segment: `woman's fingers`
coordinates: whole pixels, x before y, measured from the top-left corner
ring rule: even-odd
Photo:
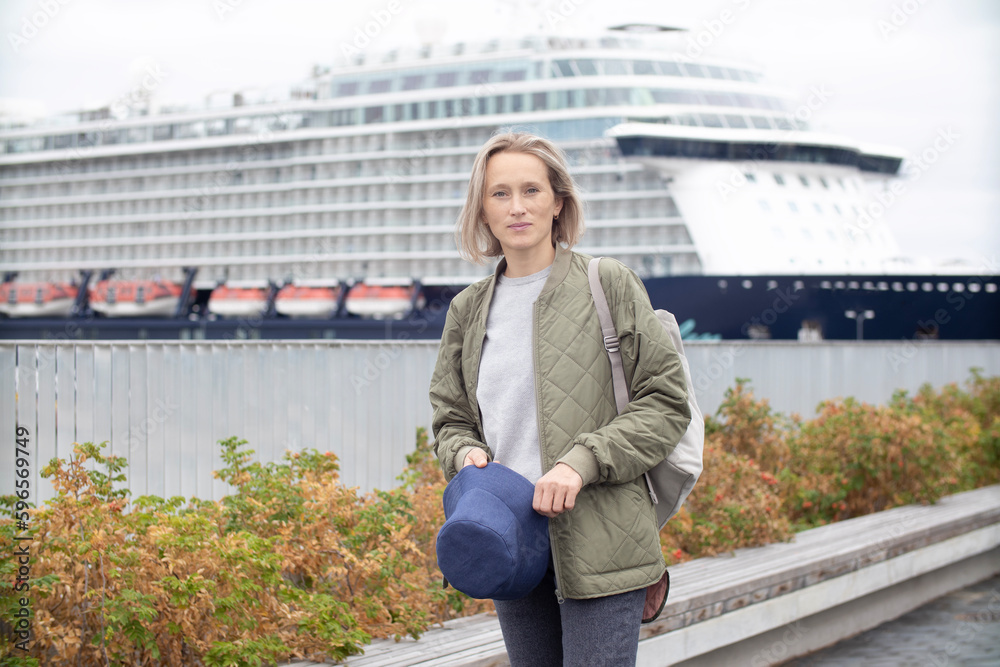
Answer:
[[[463,467],[470,465],[474,465],[479,468],[482,468],[486,466],[488,462],[488,458],[486,454],[483,450],[476,448],[469,452],[465,458],[463,465]]]
[[[533,500],[533,508],[542,515],[552,518],[566,511],[573,509],[576,497],[582,487],[582,479],[579,474],[568,465],[563,463],[559,463],[536,482]]]

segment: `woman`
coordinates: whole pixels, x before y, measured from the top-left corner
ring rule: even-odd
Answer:
[[[690,419],[680,359],[654,314],[640,279],[618,262],[603,260],[601,280],[616,324],[632,401],[620,416],[616,413],[609,363],[587,279],[587,257],[570,250],[583,232],[582,207],[563,155],[552,143],[536,136],[512,133],[494,136],[477,155],[456,236],[462,255],[476,263],[502,255],[494,275],[463,290],[450,304],[430,391],[436,454],[449,481],[464,465],[483,467],[492,459],[513,469],[535,484],[533,508],[549,518],[552,570],[531,594],[521,599],[495,602],[511,665],[631,665],[635,661],[645,588],[659,580],[665,569],[652,505],[642,474],[665,457],[684,432]]]

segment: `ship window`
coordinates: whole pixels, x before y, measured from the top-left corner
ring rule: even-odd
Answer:
[[[725,92],[705,92],[705,98],[708,104],[715,106],[737,106],[735,103],[735,99],[731,93]]]
[[[504,113],[505,109],[505,105],[504,103],[505,99],[504,96],[500,95],[495,97],[495,113]]]
[[[547,110],[547,92],[540,92],[538,93],[532,93],[532,110],[536,111],[541,110]]]
[[[832,207],[837,215],[841,216],[843,215],[839,205],[835,204],[832,204]]]
[[[394,107],[394,121],[400,121],[404,120],[405,116],[405,105],[401,104],[395,104]]]
[[[438,87],[450,87],[455,85],[457,80],[457,73],[453,71],[449,72],[442,72],[436,75],[435,84]]]
[[[628,89],[618,88],[612,88],[605,91],[606,97],[606,104],[610,105],[619,104],[630,104],[630,95]]]
[[[787,202],[789,210],[793,213],[797,213],[799,209],[798,208],[797,204],[793,201],[789,201]]]
[[[659,103],[670,104],[684,104],[699,105],[703,103],[699,93],[695,91],[682,90],[654,89],[653,94],[654,100]]]
[[[491,79],[493,72],[487,69],[485,70],[476,70],[470,73],[470,83],[475,84],[479,84],[488,83]]]
[[[762,211],[766,212],[770,212],[771,208],[769,202],[763,199],[759,199],[758,203]]]
[[[707,127],[722,128],[723,124],[719,115],[704,113],[699,115],[699,118],[703,126]]]
[[[682,76],[681,70],[676,62],[666,61],[660,61],[658,64],[661,73],[666,76]]]
[[[773,129],[768,118],[759,116],[751,116],[750,119],[752,124],[755,129]]]
[[[163,141],[174,136],[174,129],[173,125],[158,125],[153,128],[153,141]]]
[[[819,181],[824,189],[829,189],[829,184],[825,177],[819,177]],[[839,214],[839,209],[838,212]]]
[[[520,70],[516,70],[504,72],[502,75],[502,80],[506,82],[521,81],[525,80],[526,76],[526,71],[522,69]]]
[[[524,96],[520,94],[516,94],[511,96],[511,112],[519,112],[523,111],[524,100]]]
[[[351,96],[357,94],[358,84],[357,82],[345,82],[338,85],[337,96]]]
[[[756,183],[757,179],[756,178],[756,174],[752,172],[745,172],[744,175],[747,181],[752,183]]]
[[[552,64],[553,73],[557,76],[566,77],[571,77],[575,75],[569,60],[554,60]]]
[[[488,113],[487,108],[487,103],[488,101],[486,97],[480,97],[477,99],[478,107],[478,115],[485,115]]]
[[[421,88],[424,82],[425,76],[421,74],[422,75],[411,75],[404,77],[402,87],[403,90],[413,90]]]
[[[735,69],[731,68],[722,68],[723,71],[727,78],[734,81],[743,81],[740,70]]]
[[[383,119],[383,106],[366,107],[364,116],[365,120],[365,123],[370,123],[381,122]]]
[[[419,120],[421,117],[420,111],[421,103],[415,102],[410,104],[410,115],[409,120]]]
[[[633,72],[637,75],[654,75],[657,73],[655,69],[652,61],[646,60],[637,60],[633,62]]]
[[[724,116],[727,126],[730,128],[747,128],[747,124],[746,120],[743,116],[735,115],[726,115]]]
[[[571,62],[572,65],[580,76],[592,76],[597,75],[597,70],[594,61],[589,59],[579,59]]]
[[[793,123],[791,119],[785,117],[779,116],[774,119],[777,126],[779,130],[795,130],[796,128],[795,124]]]
[[[707,68],[710,77],[717,79],[723,79],[727,78],[724,73],[722,68],[716,66],[709,65]]]
[[[686,76],[693,77],[706,78],[706,74],[702,66],[696,63],[683,63],[683,70]]]
[[[369,83],[368,94],[375,94],[389,92],[391,85],[391,80],[387,79],[375,80]]]
[[[780,186],[784,186],[785,182],[784,177],[780,174],[773,174],[776,184]]]
[[[444,113],[445,117],[453,117],[455,114],[455,105],[454,100],[444,100]]]
[[[620,60],[602,60],[605,75],[627,75],[629,74],[626,63]]]
[[[801,183],[804,187],[809,187],[810,183],[807,177],[803,175],[799,175],[799,179]]]

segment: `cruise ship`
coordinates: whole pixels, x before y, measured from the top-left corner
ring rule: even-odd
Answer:
[[[768,83],[757,68],[735,60],[686,57],[678,28],[631,25],[586,38],[542,36],[356,55],[351,62],[315,71],[280,99],[236,93],[198,108],[155,108],[142,93],[100,109],[29,123],[1,122],[0,147],[0,338],[378,338],[439,336],[448,302],[459,290],[493,271],[461,260],[453,234],[475,154],[490,135],[509,129],[534,132],[555,141],[565,151],[585,202],[587,227],[579,251],[617,258],[641,275],[654,306],[672,310],[690,338],[867,339],[1000,339],[1000,300],[997,271],[972,267],[925,268],[904,258],[883,219],[885,196],[901,176],[904,153],[810,129],[810,115],[825,102],[823,89],[809,91],[804,100]]]

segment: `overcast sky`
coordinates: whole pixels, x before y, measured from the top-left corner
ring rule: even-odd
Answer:
[[[155,94],[161,103],[199,103],[208,93],[293,83],[306,77],[314,64],[333,64],[369,20],[390,17],[367,49],[382,50],[432,39],[447,42],[517,36],[541,31],[572,34],[630,21],[685,26],[707,55],[739,57],[763,68],[768,83],[786,87],[802,101],[819,85],[831,96],[810,120],[815,128],[894,147],[935,161],[911,168],[905,193],[889,206],[886,217],[906,254],[941,260],[960,257],[981,265],[1000,256],[1000,109],[1000,2],[989,0],[695,0],[688,2],[641,0],[297,0],[1,0],[0,5],[0,109],[48,113],[105,105],[125,95],[151,66],[163,75]],[[942,132],[954,138],[950,145],[937,141]]]

